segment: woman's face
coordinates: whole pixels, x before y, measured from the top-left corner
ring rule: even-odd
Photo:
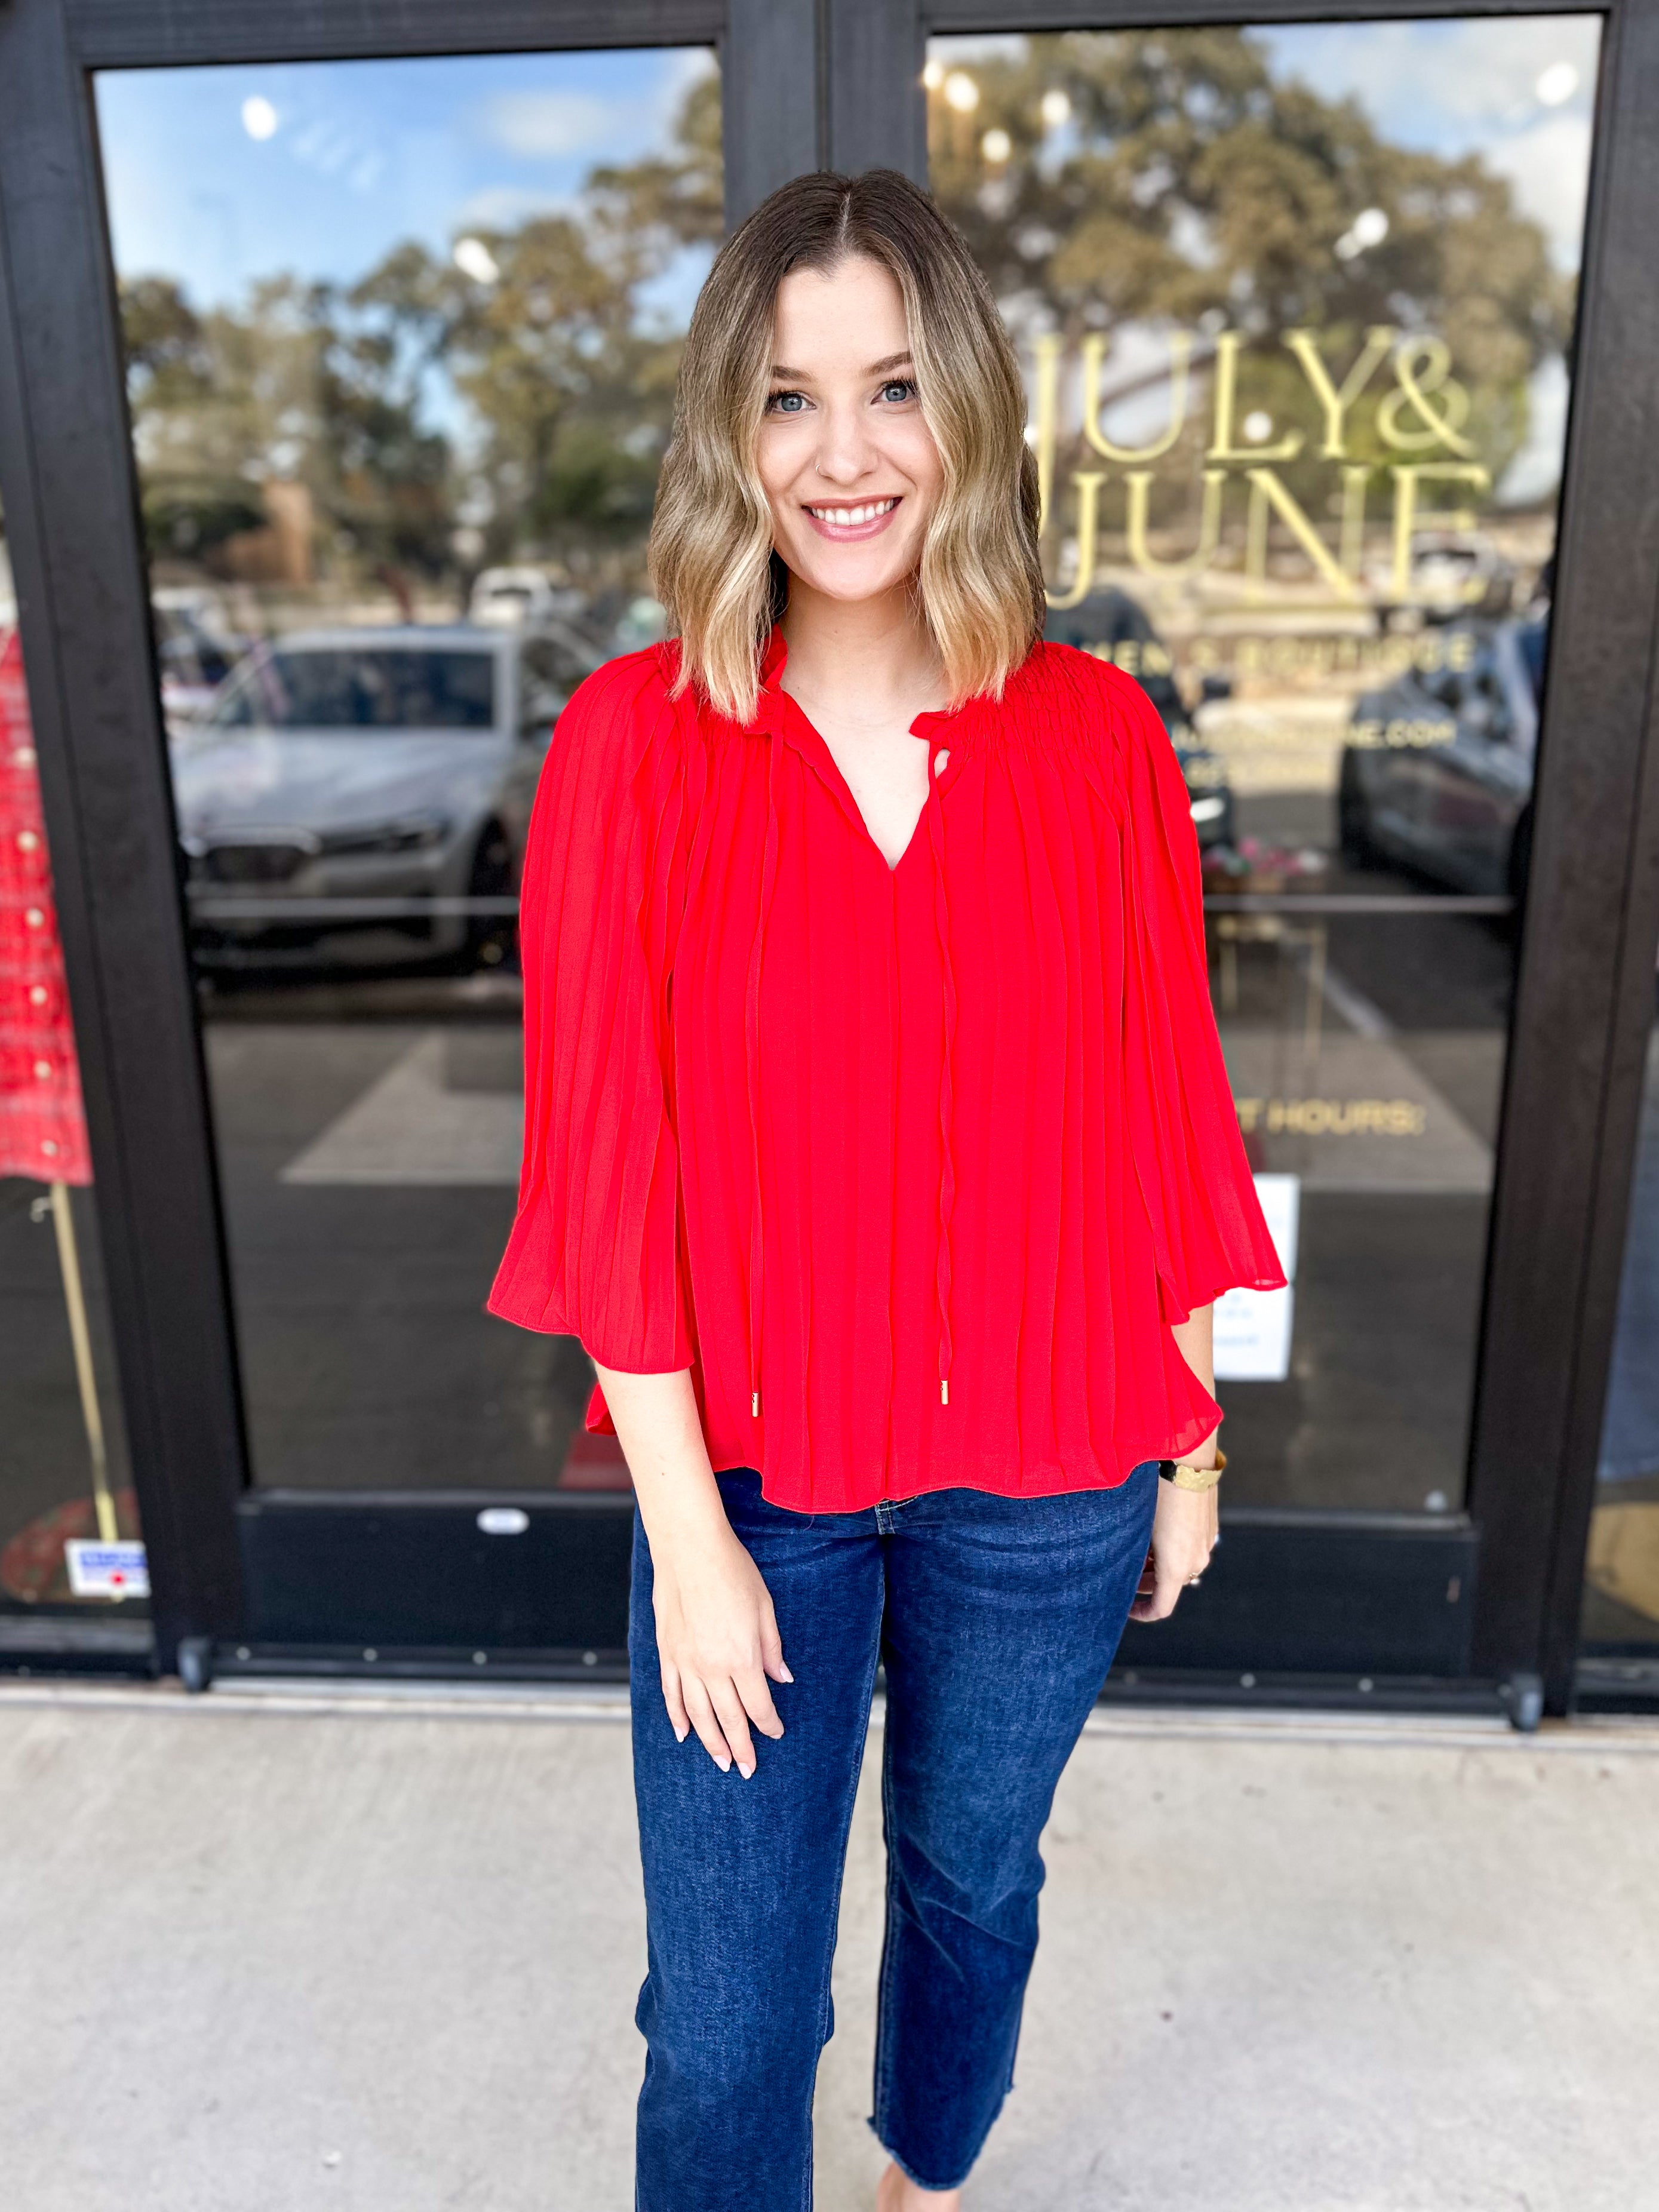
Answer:
[[[772,379],[757,449],[760,471],[771,507],[775,547],[794,575],[829,598],[854,602],[884,593],[913,575],[944,480],[940,456],[918,401],[902,298],[891,274],[872,258],[848,258],[829,274],[808,268],[790,272],[780,285],[775,305]]]

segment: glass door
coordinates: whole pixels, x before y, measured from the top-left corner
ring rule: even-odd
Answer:
[[[710,49],[661,49],[102,72],[94,83],[189,945],[205,1050],[254,1488],[240,1510],[252,1645],[565,1647],[619,1645],[629,1480],[614,1443],[583,1432],[592,1370],[577,1342],[511,1329],[483,1310],[514,1207],[522,1117],[516,902],[530,803],[552,726],[572,690],[601,661],[661,635],[643,554],[682,335],[722,226],[720,89]]]
[[[1464,1505],[1501,1094],[1534,832],[1534,796],[1601,19],[1563,15],[935,37],[927,49],[930,181],[984,267],[1022,349],[1042,492],[1050,636],[1115,661],[1148,690],[1184,769],[1202,861],[1212,989],[1243,1135],[1291,1289],[1230,1294],[1217,1313],[1217,1367],[1230,1455],[1227,1565],[1170,1635],[1132,1634],[1125,1658],[1321,1662],[1338,1670],[1460,1672],[1477,1555]],[[1340,1615],[1389,1557],[1399,1562],[1398,1604]]]

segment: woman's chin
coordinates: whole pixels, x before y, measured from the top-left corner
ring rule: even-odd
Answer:
[[[825,558],[821,548],[812,548],[814,557],[797,561],[783,556],[793,574],[818,596],[845,604],[855,604],[884,597],[907,585],[916,571],[917,557],[895,559],[884,547],[880,560],[853,557],[853,548],[845,556]]]

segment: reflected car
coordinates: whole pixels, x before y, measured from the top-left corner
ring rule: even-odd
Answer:
[[[1141,684],[1165,724],[1187,781],[1194,826],[1200,849],[1236,842],[1235,805],[1224,759],[1200,742],[1173,677],[1173,659],[1140,604],[1122,589],[1107,585],[1091,592],[1075,608],[1049,611],[1043,636],[1114,662]],[[1225,689],[1212,678],[1206,696],[1224,696]]]
[[[1420,619],[1437,623],[1480,617],[1498,618],[1510,612],[1518,580],[1514,564],[1484,532],[1439,527],[1417,531],[1411,540],[1406,591],[1398,603],[1391,597],[1395,577],[1392,565],[1374,568],[1370,580],[1380,627],[1389,629],[1401,612],[1413,611]]]
[[[1461,623],[1446,634],[1462,646],[1431,672],[1410,671],[1385,688],[1359,696],[1339,768],[1339,821],[1343,855],[1352,865],[1403,864],[1453,889],[1479,895],[1523,896],[1531,851],[1532,808],[1546,617],[1490,624]]]
[[[170,732],[202,719],[210,711],[222,683],[248,647],[248,639],[236,635],[218,593],[208,586],[175,586],[156,588],[151,600],[164,721]]]
[[[582,610],[582,596],[573,590],[555,586],[544,571],[528,565],[485,568],[476,578],[469,598],[468,614],[471,622],[489,627],[518,628],[578,619]]]
[[[462,958],[483,966],[501,961],[513,946],[513,916],[432,902],[511,899],[516,893],[537,778],[553,725],[570,694],[601,657],[580,635],[562,625],[523,631],[465,625],[306,630],[254,649],[223,685],[205,720],[173,740],[173,777],[196,957],[210,969],[370,967]]]

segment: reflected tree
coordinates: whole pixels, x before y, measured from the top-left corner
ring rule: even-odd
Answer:
[[[721,231],[719,83],[710,76],[688,88],[666,154],[631,165],[596,167],[571,211],[535,216],[512,228],[471,231],[459,258],[406,240],[354,285],[341,287],[280,274],[253,285],[244,305],[198,312],[171,278],[143,276],[124,285],[121,303],[147,530],[153,557],[221,573],[246,573],[270,535],[278,485],[303,488],[316,562],[339,580],[378,580],[407,605],[411,582],[434,583],[485,560],[548,559],[587,585],[637,580],[660,452],[670,424],[680,340],[651,291],[687,248],[712,248]]]
[[[1251,404],[1276,421],[1307,417],[1308,386],[1283,337],[1311,329],[1338,378],[1377,325],[1437,335],[1449,349],[1449,370],[1469,397],[1467,434],[1496,477],[1527,437],[1527,380],[1542,360],[1567,342],[1573,286],[1552,266],[1542,230],[1517,210],[1510,185],[1476,157],[1451,161],[1388,143],[1353,100],[1328,100],[1279,72],[1247,31],[1218,28],[1042,34],[969,54],[930,94],[930,161],[937,197],[963,233],[1017,327],[1058,332],[1070,345],[1130,326],[1195,332],[1201,362],[1206,338],[1224,328],[1240,333]],[[1374,416],[1388,385],[1382,378],[1352,412],[1352,452],[1381,459]],[[1109,351],[1108,393],[1158,380],[1159,371],[1112,374]]]

